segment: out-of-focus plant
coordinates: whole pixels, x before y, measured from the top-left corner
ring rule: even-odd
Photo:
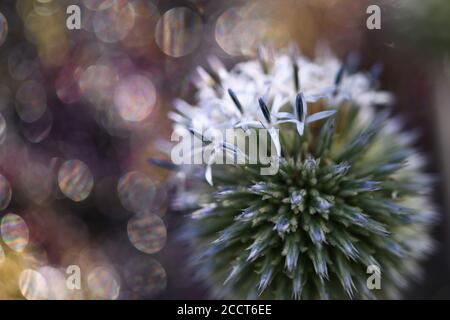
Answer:
[[[394,6],[390,10],[386,10],[388,17],[387,21],[392,23],[393,30],[400,42],[415,47],[417,53],[430,56],[447,57],[450,51],[450,35],[448,31],[450,28],[450,1],[434,0],[422,1],[418,0],[406,1],[394,2]]]

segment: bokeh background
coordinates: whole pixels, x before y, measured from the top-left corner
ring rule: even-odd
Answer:
[[[208,68],[208,56],[217,56],[228,66],[254,56],[257,45],[262,42],[281,48],[295,42],[304,54],[313,57],[317,47],[329,46],[342,60],[351,54],[359,57],[362,70],[382,62],[381,86],[395,94],[396,102],[393,112],[404,120],[406,127],[420,132],[418,147],[428,158],[428,171],[437,177],[434,196],[440,215],[440,221],[433,233],[438,245],[434,255],[426,262],[422,280],[412,285],[405,294],[406,298],[450,298],[450,138],[450,20],[450,2],[445,0],[358,0],[72,0],[1,0],[0,8],[0,299],[202,299],[210,297],[206,286],[195,279],[187,263],[190,248],[178,240],[177,230],[185,221],[187,213],[179,211],[173,201],[174,186],[168,170],[148,163],[151,158],[164,159],[164,141],[170,138],[171,125],[166,115],[172,108],[173,99],[180,96],[189,99],[193,92],[192,75],[198,64]],[[367,7],[374,4],[381,8],[381,30],[370,30],[366,27]],[[76,4],[81,10],[81,30],[68,30],[66,8]],[[80,267],[81,290],[68,290],[66,282],[71,275],[66,272],[72,264]]]

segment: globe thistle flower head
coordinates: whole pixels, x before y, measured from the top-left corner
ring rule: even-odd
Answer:
[[[234,129],[249,137],[261,128],[267,129],[279,164],[278,172],[271,175],[260,175],[260,164],[215,164],[214,154],[204,166],[205,179],[180,192],[178,199],[188,197],[197,207],[184,231],[194,250],[193,262],[199,275],[211,285],[212,292],[218,297],[235,298],[303,299],[352,298],[396,298],[411,279],[420,276],[419,262],[433,249],[429,233],[435,214],[429,197],[432,180],[423,172],[424,160],[413,147],[415,135],[401,130],[400,120],[389,117],[389,112],[374,106],[392,102],[391,94],[376,89],[376,81],[379,65],[370,73],[355,72],[348,62],[342,63],[328,52],[312,60],[292,51],[277,53],[262,48],[260,58],[237,64],[230,72],[215,58],[210,59],[211,71],[199,67],[195,81],[197,92],[194,106],[182,100],[175,101],[176,111],[169,116],[175,121],[174,128],[180,135],[196,135],[206,145],[210,145],[209,137],[215,130]],[[367,284],[369,266],[376,266],[381,271],[381,288],[372,290]],[[226,140],[215,143],[213,150],[249,154]],[[192,130],[200,125],[207,129],[201,133]]]

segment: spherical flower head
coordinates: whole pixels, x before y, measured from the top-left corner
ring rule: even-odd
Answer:
[[[180,192],[178,199],[188,197],[197,207],[183,233],[192,245],[194,254],[192,261],[199,275],[211,285],[211,290],[217,297],[234,298],[302,299],[355,298],[397,298],[411,279],[420,276],[419,262],[433,249],[429,233],[436,215],[429,197],[432,181],[423,171],[424,160],[413,146],[415,135],[401,130],[401,121],[390,117],[387,108],[378,107],[393,102],[389,93],[376,90],[378,67],[367,73],[356,72],[349,59],[343,63],[329,53],[323,53],[312,61],[292,50],[276,54],[263,47],[258,59],[239,63],[230,72],[215,58],[210,59],[210,71],[200,68],[195,81],[197,88],[196,103],[191,105],[181,100],[176,101],[177,112],[171,114],[177,132],[183,136],[193,135],[205,145],[211,145],[210,137],[215,130],[234,129],[249,137],[262,128],[268,129],[279,167],[275,174],[260,175],[261,164],[216,164],[214,156],[203,166],[206,174],[202,182]],[[213,150],[223,149],[232,153],[242,152],[248,157],[247,150],[242,151],[228,141],[215,142]],[[370,270],[379,270],[379,286],[370,286]],[[201,124],[207,129],[200,133],[191,129]]]

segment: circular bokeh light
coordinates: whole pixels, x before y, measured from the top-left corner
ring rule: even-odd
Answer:
[[[30,269],[26,269],[21,272],[19,279],[19,287],[22,294],[27,300],[44,300],[48,299],[48,287],[47,282],[44,276],[37,271]]]
[[[154,32],[157,22],[160,17],[159,9],[151,2],[147,0],[132,0],[130,3],[134,8],[136,14],[134,26],[124,39],[121,41],[125,48],[137,55],[145,55],[149,53],[149,49],[153,46],[154,36]]]
[[[47,107],[47,99],[44,87],[37,82],[29,80],[23,83],[22,84],[17,91],[16,96],[16,110],[20,118],[25,122],[33,122],[39,119],[44,113]]]
[[[0,113],[0,144],[2,144],[5,140],[6,139],[7,127],[6,121],[2,115]]]
[[[51,182],[51,190],[52,188],[51,194],[54,198],[59,199],[64,199],[65,197],[63,193],[61,191],[58,185],[58,176],[59,170],[63,163],[64,163],[64,159],[57,157],[53,157],[50,161]]]
[[[48,17],[53,15],[59,11],[61,9],[59,1],[55,0],[38,0],[33,2],[33,9],[39,16],[43,16]]]
[[[156,27],[155,40],[161,50],[166,54],[173,57],[181,57],[190,54],[196,49],[200,42],[202,35],[203,26],[200,16],[190,9],[183,7],[179,7],[168,10],[163,15],[159,20]]]
[[[114,89],[119,79],[117,72],[111,67],[103,65],[90,65],[87,69],[83,71],[80,77],[79,83],[79,87],[83,95],[87,97],[90,102],[96,105],[101,105],[105,101],[109,102],[111,97],[114,93]]]
[[[90,272],[87,279],[88,286],[91,293],[94,299],[110,300],[114,300],[118,298],[120,291],[120,282],[117,275],[115,271],[108,267],[99,266],[101,267],[97,267]]]
[[[0,244],[0,268],[1,266],[4,262],[6,260],[6,256],[3,248]]]
[[[134,8],[129,2],[123,5],[112,6],[104,10],[97,11],[97,12],[93,18],[93,26],[95,34],[99,40],[108,43],[114,43],[125,38],[133,27],[135,22],[135,13]]]
[[[166,187],[162,185],[159,185],[156,191],[155,199],[158,199],[158,201],[153,201],[152,203],[152,207],[149,208],[148,212],[150,212],[156,214],[161,217],[165,215],[169,204],[169,195],[168,195]]]
[[[8,57],[8,70],[12,78],[19,81],[22,81],[28,78],[31,74],[37,70],[38,62],[35,49],[28,43],[24,42],[19,44],[12,49]]]
[[[114,0],[82,0],[83,5],[90,10],[96,11],[100,10],[104,10],[112,6],[114,2]]]
[[[268,25],[258,12],[260,9],[250,5],[251,6],[237,7],[231,8],[222,13],[217,20],[215,28],[215,37],[216,41],[223,50],[231,56],[250,55],[254,55],[259,44],[264,42],[266,38],[268,30],[273,32],[273,28],[268,29]]]
[[[63,67],[55,81],[55,86],[56,94],[61,101],[67,104],[74,103],[79,100],[81,95],[79,86],[78,82],[82,73],[82,69],[76,65],[69,65],[64,67]]]
[[[154,86],[148,78],[140,75],[132,75],[121,80],[115,91],[114,100],[120,116],[127,121],[136,122],[144,120],[152,111],[156,100],[156,91]]]
[[[262,20],[254,19],[252,20],[245,20],[238,24],[235,31],[239,35],[240,41],[240,47],[242,55],[251,56],[255,55],[257,51],[258,46],[263,43],[266,36],[267,28],[267,24]]]
[[[164,246],[166,242],[167,233],[165,225],[162,219],[153,214],[148,214],[144,215],[137,215],[131,218],[128,223],[127,230],[128,236],[130,241],[135,247],[137,249],[148,254],[152,254],[161,250]]]
[[[66,285],[66,275],[61,271],[53,267],[45,266],[38,269],[39,274],[45,278],[47,284],[48,290],[48,294],[47,298],[50,300],[63,300],[67,299],[68,295],[68,289]]]
[[[236,26],[242,21],[242,14],[240,8],[231,8],[227,10],[218,18],[215,29],[215,38],[220,47],[227,53],[234,56],[241,55],[242,53],[240,39],[235,30]]]
[[[5,42],[7,37],[8,31],[8,24],[6,19],[4,15],[0,12],[0,46]]]
[[[2,238],[6,245],[13,250],[17,252],[22,252],[27,245],[29,240],[29,231],[27,226],[24,220],[19,216],[15,214],[9,213],[4,216],[1,221],[0,230]]]
[[[10,202],[12,196],[12,192],[11,187],[7,179],[2,175],[0,175],[0,211],[6,209],[8,206]]]
[[[165,290],[167,283],[167,275],[162,265],[156,260],[152,258],[142,259],[137,258],[130,261],[126,266],[124,273],[124,277],[128,288],[126,298],[133,299],[138,298],[142,299],[142,298],[146,299],[151,298]]]
[[[94,184],[94,180],[92,175],[89,169],[82,161],[78,160],[68,160],[62,164],[59,170],[58,177],[58,184],[60,189],[64,195],[72,200],[77,202],[85,200],[89,195],[92,189]]]
[[[148,211],[152,206],[153,201],[158,201],[155,197],[156,187],[152,181],[148,176],[141,172],[133,171],[122,176],[119,180],[117,188],[119,198],[123,206],[128,210],[135,213],[143,213]]]

